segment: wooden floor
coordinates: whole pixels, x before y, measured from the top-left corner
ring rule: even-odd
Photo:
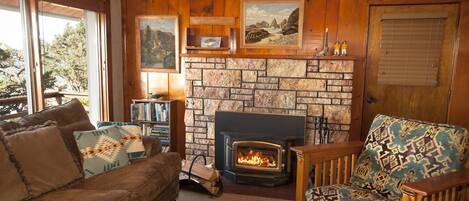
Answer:
[[[187,187],[181,186],[180,195],[178,201],[187,201],[192,200],[196,201],[201,200],[232,200],[232,198],[236,200],[251,201],[281,201],[294,200],[295,196],[295,183],[296,182],[292,181],[288,184],[275,187],[267,187],[252,185],[241,184],[237,184],[229,180],[222,176],[223,188],[223,196],[216,198],[212,197],[203,192],[193,192],[195,190]],[[193,198],[191,199],[185,199],[187,198]]]

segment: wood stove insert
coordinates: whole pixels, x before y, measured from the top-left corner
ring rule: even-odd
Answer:
[[[289,183],[294,169],[292,166],[294,158],[290,149],[291,146],[303,145],[304,141],[304,117],[299,116],[279,115],[225,112],[217,112],[215,122],[216,134],[215,138],[216,142],[216,157],[215,159],[216,167],[222,171],[225,177],[237,183],[267,186],[274,186]]]

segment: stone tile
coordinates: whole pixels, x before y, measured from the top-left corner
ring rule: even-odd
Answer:
[[[243,82],[256,82],[257,80],[257,71],[250,71],[244,70],[246,71],[242,71],[242,78]]]
[[[308,66],[307,68],[307,72],[318,72],[319,71],[319,67],[317,66]]]
[[[223,100],[215,100],[207,99],[205,100],[204,101],[204,114],[207,115],[215,115],[215,112],[218,111],[239,111],[237,112],[243,111],[243,101]]]
[[[319,71],[322,72],[337,72],[342,73],[353,72],[353,69],[354,61],[349,61],[339,60],[331,61],[333,60],[328,61],[322,60],[324,61],[320,61],[319,66]]]
[[[333,143],[342,143],[347,142],[349,137],[349,133],[348,132],[338,131],[333,131],[332,133],[331,131],[330,138],[330,142]]]
[[[298,93],[297,91],[297,96],[300,97],[316,97],[318,96],[318,92],[307,92],[299,91]]]
[[[215,139],[215,123],[211,122],[207,122],[207,139]]]
[[[207,138],[207,134],[195,133],[194,134],[194,138],[204,139]]]
[[[343,99],[341,103],[343,105],[352,105],[352,100],[350,99]]]
[[[185,83],[184,92],[186,97],[192,97],[193,95],[193,86],[192,81],[186,81]]]
[[[266,71],[256,71],[258,72],[258,76],[265,76],[263,77],[267,76],[267,75]]]
[[[225,99],[229,99],[230,93],[230,89],[228,88],[224,88],[206,87],[194,87],[194,97],[206,98]]]
[[[209,146],[209,151],[208,149],[209,156],[210,156],[214,157],[215,155],[215,146]]]
[[[201,80],[202,78],[202,70],[200,69],[186,69],[185,72],[185,76],[186,80]]]
[[[215,64],[211,63],[192,63],[191,66],[191,68],[196,68],[207,69],[211,69],[215,68]]]
[[[297,103],[312,104],[331,104],[331,99],[325,98],[312,98],[298,97],[297,99]]]
[[[329,123],[346,124],[350,124],[351,120],[351,107],[349,106],[335,105],[325,105],[324,108],[324,116],[328,118],[329,122]]]
[[[185,135],[185,141],[188,142],[193,142],[193,133],[186,132]]]
[[[200,80],[196,80],[198,81],[193,81],[193,86],[202,86],[202,81]]]
[[[344,79],[353,79],[353,74],[349,73],[351,74],[346,73],[348,74],[344,74]]]
[[[303,110],[289,110],[288,113],[290,115],[301,116],[305,116],[307,115],[307,111]]]
[[[289,110],[287,109],[280,109],[266,108],[250,107],[246,107],[245,110],[245,112],[254,113],[274,114],[289,114]]]
[[[260,83],[256,83],[255,86],[256,89],[278,89],[278,84],[270,84]]]
[[[216,70],[217,69],[225,69],[226,67],[226,65],[225,64],[217,63],[215,65]]]
[[[203,110],[199,109],[200,110],[194,110],[194,114],[197,115],[202,115],[203,114]]]
[[[235,70],[204,70],[203,73],[203,85],[206,86],[212,86],[231,87],[240,87],[241,83],[241,71]]]
[[[185,60],[185,62],[205,62],[206,60],[206,58],[192,57],[186,57]]]
[[[308,105],[308,116],[322,116],[323,114],[323,105]]]
[[[237,58],[227,58],[226,61],[227,65],[227,69],[232,69],[251,70],[265,70],[265,64],[266,60],[264,59],[257,59]]]
[[[332,99],[332,104],[335,105],[340,105],[341,104],[341,100],[339,99]]]
[[[328,92],[338,92],[342,91],[342,87],[340,86],[328,86],[327,89]]]
[[[184,121],[186,126],[194,126],[194,114],[193,110],[186,109],[185,112],[185,116]]]
[[[254,89],[256,85],[255,83],[242,83],[242,88],[247,89]]]
[[[248,107],[254,107],[254,101],[244,101],[244,104],[245,108]]]
[[[194,126],[199,127],[206,127],[207,122],[201,121],[195,121],[194,124]]]
[[[253,90],[251,89],[233,89],[232,87],[231,92],[232,94],[236,94],[249,95],[253,94]]]
[[[249,101],[253,100],[253,95],[246,95],[232,94],[230,98],[232,100],[238,100]]]
[[[268,76],[279,77],[305,77],[306,75],[306,60],[302,60],[282,59],[268,59],[267,64],[267,74]]]
[[[306,110],[307,109],[307,105],[305,104],[297,104],[296,108],[300,110]]]
[[[328,80],[327,83],[328,85],[341,86],[352,86],[352,80]]]
[[[203,103],[202,99],[188,98],[186,98],[186,109],[202,109],[203,107]]]
[[[333,73],[313,73],[309,72],[307,75],[308,78],[325,79],[341,79],[343,78],[343,74]]]
[[[313,66],[317,66],[319,62],[318,60],[308,60],[308,65]]]
[[[256,90],[255,93],[255,107],[274,108],[294,109],[295,108],[296,100],[296,93],[293,91],[287,91],[267,90]]]
[[[312,79],[293,79],[283,78],[281,79],[280,80],[280,84],[279,88],[281,89],[288,90],[311,91],[325,91],[326,89],[326,81],[322,80]]]
[[[223,63],[225,62],[225,58],[208,58],[207,57],[206,62],[213,63]]]
[[[348,98],[348,99],[352,98],[352,94],[350,93],[333,92],[319,92],[318,95],[318,97],[323,98],[340,98],[344,99]]]
[[[260,83],[274,84],[278,83],[279,79],[278,78],[266,77],[258,77],[258,78],[257,82]]]
[[[352,92],[352,88],[353,90],[352,86],[343,86],[342,89],[343,92]]]

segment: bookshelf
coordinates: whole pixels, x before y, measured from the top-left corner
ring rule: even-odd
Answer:
[[[177,105],[175,100],[147,99],[133,99],[131,106],[131,120],[138,123],[142,124],[143,134],[147,136],[154,136],[159,138],[161,142],[163,148],[163,152],[177,152],[177,132],[176,117],[177,111],[176,105]]]

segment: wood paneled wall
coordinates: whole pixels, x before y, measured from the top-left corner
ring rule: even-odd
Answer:
[[[368,30],[368,24],[369,6],[374,5],[401,4],[418,4],[437,3],[460,2],[456,0],[396,0],[392,1],[386,0],[305,0],[305,5],[303,39],[303,48],[299,50],[267,49],[238,49],[237,55],[313,55],[323,47],[323,33],[326,27],[329,28],[329,45],[333,44],[337,40],[347,40],[350,47],[350,55],[357,57],[355,72],[353,98],[351,138],[356,139],[360,138],[365,68],[366,48],[366,42]],[[146,81],[150,82],[149,88],[151,92],[159,92],[178,100],[179,120],[178,135],[184,136],[184,78],[184,74],[151,73],[147,75],[136,68],[135,41],[135,15],[180,15],[180,52],[185,53],[185,30],[189,25],[189,16],[231,16],[236,17],[236,27],[239,33],[240,0],[122,0],[123,12],[123,22],[125,50],[124,67],[124,103],[126,119],[129,119],[129,106],[132,98],[143,98],[147,92]],[[467,15],[469,7],[465,1],[461,7],[461,20],[467,24],[461,26],[459,43],[458,62],[455,72],[455,82],[451,109],[449,117],[449,121],[469,127],[468,117],[469,109],[467,105],[462,103],[467,99],[469,78],[468,67],[463,65],[467,62],[469,45],[467,36],[463,37],[464,34],[468,35]],[[204,34],[227,35],[228,28],[221,26],[209,26],[205,25],[199,29]],[[183,65],[180,72],[184,72]]]

